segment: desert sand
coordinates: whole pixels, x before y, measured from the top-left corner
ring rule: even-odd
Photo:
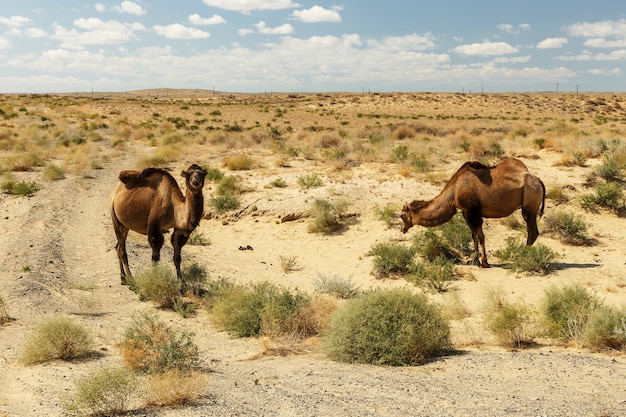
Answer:
[[[284,356],[264,355],[261,340],[235,338],[215,329],[207,312],[202,308],[190,319],[139,300],[136,294],[120,283],[114,236],[109,214],[109,196],[121,170],[135,167],[138,159],[153,150],[143,142],[138,141],[116,150],[97,167],[56,181],[42,181],[39,168],[14,175],[43,184],[31,198],[0,194],[0,283],[0,293],[6,302],[11,321],[0,328],[0,416],[63,416],[60,397],[74,388],[75,379],[101,367],[121,364],[118,343],[134,316],[148,310],[175,328],[193,332],[209,382],[204,396],[194,405],[150,410],[134,403],[132,416],[613,416],[626,415],[626,356],[620,351],[596,352],[539,338],[534,346],[513,351],[498,346],[481,325],[482,306],[489,289],[503,289],[510,298],[536,306],[548,286],[581,283],[610,305],[621,307],[626,299],[626,221],[612,212],[585,212],[574,199],[562,204],[547,199],[546,212],[564,207],[585,217],[594,246],[570,246],[542,233],[537,241],[558,253],[554,272],[543,276],[511,273],[493,254],[509,235],[523,236],[496,219],[486,219],[484,228],[492,269],[459,265],[464,278],[453,282],[448,292],[428,296],[442,304],[457,296],[471,312],[469,319],[452,323],[455,352],[422,366],[397,367],[345,364],[328,360],[314,338],[300,352]],[[247,187],[239,210],[220,215],[207,215],[198,228],[212,242],[209,246],[184,246],[182,262],[203,264],[211,278],[224,277],[243,283],[267,280],[311,293],[318,273],[350,277],[360,288],[401,286],[423,291],[401,279],[380,279],[372,275],[372,258],[366,255],[374,243],[391,241],[409,242],[418,226],[403,235],[398,224],[390,228],[374,216],[374,207],[392,204],[399,208],[414,198],[433,198],[459,166],[473,156],[454,148],[432,152],[430,174],[406,173],[396,161],[371,159],[341,167],[303,154],[287,158],[243,140],[227,146],[198,142],[192,152],[183,153],[166,165],[182,184],[179,172],[194,162],[221,168],[224,155],[245,152],[258,162],[254,169],[238,172]],[[371,124],[385,131],[387,123],[418,123],[442,130],[447,124],[434,114],[509,114],[509,118],[468,120],[463,123],[488,129],[549,116],[567,121],[587,111],[579,104],[589,99],[515,95],[483,99],[459,95],[411,95],[349,96],[328,94],[309,97],[260,97],[261,105],[250,104],[246,96],[208,97],[209,109],[198,107],[191,110],[208,114],[219,101],[223,123],[233,120],[253,125],[255,116],[241,115],[252,106],[283,106],[295,132],[303,132],[324,109],[329,120],[351,120],[345,128],[353,136]],[[30,367],[17,362],[25,339],[40,319],[53,316],[67,316],[89,328],[95,339],[98,358],[79,361],[55,361]],[[601,158],[589,158],[584,166],[562,166],[562,149],[537,149],[530,140],[503,140],[505,155],[518,157],[549,187],[560,187],[573,197],[589,191],[584,184]],[[282,223],[283,216],[305,212],[315,197],[329,197],[346,200],[356,220],[339,234],[323,235],[307,232],[307,217]],[[121,113],[133,122],[168,107],[175,114],[180,105],[166,107],[158,91],[147,92],[144,106],[116,97],[76,103],[86,114],[124,108]],[[150,264],[150,250],[145,237],[131,234],[128,245],[131,270],[136,271]],[[381,121],[356,114],[430,114],[432,118]],[[297,186],[298,176],[316,172],[323,180],[323,186],[304,190]],[[623,140],[625,111],[617,109],[613,136]],[[280,266],[280,256],[295,257],[299,268],[286,274]],[[166,239],[161,261],[172,267],[172,247]],[[264,187],[278,177],[289,185],[281,189]],[[314,134],[304,134],[296,140],[315,142]],[[207,182],[205,197],[209,198],[215,187]],[[471,108],[460,107],[455,101],[468,102]],[[593,130],[593,114],[586,121]],[[107,140],[98,146],[109,149]],[[181,99],[192,95],[179,92]]]

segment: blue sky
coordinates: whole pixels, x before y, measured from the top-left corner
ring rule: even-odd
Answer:
[[[366,91],[517,92],[566,90],[626,92],[626,2],[611,0],[536,1],[440,0],[346,0],[337,2],[296,0],[86,0],[0,0],[0,93],[39,93],[137,90],[151,88],[195,88],[234,92],[357,92]]]

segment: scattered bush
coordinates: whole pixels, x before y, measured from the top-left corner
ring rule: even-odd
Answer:
[[[224,213],[224,212],[237,209],[241,205],[240,200],[238,196],[233,194],[228,194],[224,195],[219,195],[215,197],[210,198],[209,205],[215,209],[217,213]]]
[[[87,330],[82,326],[66,318],[51,318],[39,323],[27,339],[20,359],[23,364],[30,365],[45,362],[57,359],[68,360],[86,357],[92,352],[93,341],[91,336]]]
[[[232,155],[224,158],[223,163],[229,170],[234,171],[241,171],[250,170],[254,165],[254,159],[247,155]]]
[[[606,183],[600,184],[595,187],[595,194],[586,194],[581,197],[581,205],[586,209],[595,212],[597,211],[596,206],[605,208],[616,211],[621,210],[624,206],[624,193],[621,185],[614,182],[610,182]]]
[[[205,291],[204,288],[208,278],[208,274],[205,268],[200,265],[196,263],[192,263],[192,264],[183,268],[181,272],[182,276],[183,292],[190,293],[197,296],[200,295]]]
[[[592,312],[599,307],[600,303],[596,296],[592,295],[583,287],[579,284],[574,284],[560,288],[554,287],[549,288],[545,291],[541,306],[541,311],[544,318],[544,322],[547,334],[552,337],[567,341],[573,340],[578,343],[582,342],[585,331],[585,327],[589,317]]]
[[[266,281],[247,286],[237,285],[222,291],[213,301],[211,309],[212,317],[219,328],[239,337],[259,336],[263,331],[271,335],[294,332],[295,320],[299,313],[310,301],[310,297],[298,291],[293,291]]]
[[[43,173],[44,179],[48,180],[49,181],[53,181],[60,180],[65,178],[65,173],[61,168],[56,165],[52,163],[50,163],[44,168]]]
[[[347,305],[335,313],[323,341],[325,351],[333,360],[384,365],[413,365],[425,363],[433,356],[452,348],[449,324],[442,316],[438,308],[429,302],[425,295],[416,295],[405,289],[383,290],[377,289],[363,294],[349,301]]]
[[[500,259],[509,262],[504,267],[517,272],[521,272],[541,274],[546,274],[553,270],[553,265],[556,254],[548,247],[542,244],[538,244],[531,246],[522,243],[518,243],[515,237],[509,236],[506,240],[506,246],[495,251],[494,255]]]
[[[190,234],[187,244],[191,245],[200,246],[210,246],[211,244],[210,238],[207,237],[197,229],[195,231]]]
[[[269,186],[275,188],[285,188],[288,186],[286,182],[281,178],[278,178],[269,183]]]
[[[145,405],[151,407],[161,407],[185,405],[191,404],[195,402],[204,394],[207,384],[207,379],[205,375],[197,371],[185,372],[178,370],[168,370],[161,374],[152,375],[147,382]]]
[[[62,399],[63,408],[70,414],[101,416],[107,416],[123,414],[127,412],[131,402],[137,393],[138,382],[134,374],[122,368],[118,369],[112,368],[102,368],[75,382],[75,391]]]
[[[314,279],[313,284],[315,291],[322,293],[330,294],[345,299],[355,297],[359,292],[359,287],[356,287],[351,277],[347,278],[337,275],[327,275],[318,273],[317,277]]]
[[[337,231],[344,227],[343,217],[348,205],[346,201],[333,202],[335,203],[322,199],[315,199],[310,210],[311,220],[308,226],[309,232],[316,233],[323,233],[325,234]]]
[[[159,307],[168,308],[172,308],[175,302],[180,298],[181,290],[181,284],[174,273],[167,267],[160,263],[157,263],[148,268],[141,271],[132,278],[133,284],[133,288],[139,295],[142,300],[150,300],[155,302]]]
[[[544,219],[545,226],[544,231],[545,233],[557,236],[563,243],[574,245],[585,245],[590,244],[591,240],[587,234],[587,226],[582,217],[569,212],[558,210],[547,215]]]
[[[620,350],[626,347],[626,310],[605,306],[600,306],[593,309],[588,318],[583,336],[584,344],[591,348],[600,350],[605,349],[616,349]]]
[[[0,184],[0,188],[4,191],[9,194],[21,196],[31,196],[35,194],[40,188],[36,182],[32,181],[16,181],[11,178],[7,178]]]
[[[407,276],[407,280],[423,287],[431,291],[438,292],[443,292],[447,291],[451,283],[455,278],[455,268],[454,261],[444,256],[435,257],[432,261],[417,262],[413,265],[411,273]]]
[[[405,275],[411,272],[413,264],[412,262],[415,255],[415,249],[399,243],[390,242],[388,243],[378,243],[373,246],[367,254],[369,256],[374,256],[372,274],[382,278],[392,275]]]
[[[313,173],[314,174],[309,174],[303,175],[298,177],[297,182],[299,186],[303,189],[318,187],[323,185],[323,181],[317,174]]]
[[[295,256],[288,256],[280,255],[279,258],[282,270],[286,273],[292,272],[301,269],[297,262],[297,257]]]
[[[143,314],[139,317],[134,319],[132,324],[126,330],[120,348],[123,363],[130,369],[150,374],[161,373],[170,370],[190,371],[199,365],[199,351],[192,339],[192,334],[187,332],[178,332],[169,327],[155,316],[148,314]]]
[[[426,229],[416,234],[413,240],[414,250],[430,262],[439,257],[444,257],[457,263],[461,261],[462,256],[470,253],[470,246],[473,241],[471,231],[465,222],[462,216],[456,215],[448,222],[436,227]]]
[[[8,322],[10,319],[7,307],[7,305],[3,297],[0,294],[0,326]]]
[[[506,299],[502,291],[491,291],[487,297],[485,320],[487,329],[494,335],[498,344],[508,348],[518,348],[531,343],[536,335],[536,325],[532,311],[530,308],[522,304],[514,303]]]
[[[386,205],[385,207],[381,207],[375,204],[374,210],[374,214],[376,219],[382,221],[390,228],[394,226],[399,224],[400,220],[397,212],[398,210],[396,206],[392,205]]]
[[[598,166],[595,170],[596,174],[608,182],[618,182],[623,180],[624,176],[622,164],[614,157],[605,157],[602,164]]]

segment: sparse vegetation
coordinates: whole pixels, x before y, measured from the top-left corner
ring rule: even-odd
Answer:
[[[161,373],[172,370],[189,371],[199,366],[199,351],[192,339],[192,333],[177,331],[168,326],[153,315],[145,313],[133,320],[133,322],[126,330],[119,346],[123,363],[132,370],[149,374]]]
[[[582,217],[566,211],[558,210],[548,214],[544,219],[545,228],[543,232],[558,237],[563,243],[574,245],[587,245],[591,243],[591,240],[587,233],[587,225]]]
[[[106,367],[92,372],[88,375],[75,381],[75,388],[73,392],[61,398],[64,410],[73,415],[90,416],[108,416],[125,414],[129,409],[131,402],[138,394],[139,382],[133,373],[123,368],[114,368]]]
[[[510,236],[506,238],[506,244],[504,248],[499,249],[494,252],[495,256],[508,263],[504,267],[517,272],[522,272],[536,274],[546,274],[553,270],[554,266],[554,262],[556,255],[550,248],[542,244],[536,244],[531,246],[518,242],[517,238]]]
[[[192,404],[204,395],[208,382],[207,377],[202,373],[198,371],[185,372],[178,370],[169,370],[159,374],[151,375],[147,382],[145,404],[149,407],[162,407],[179,406]]]
[[[430,303],[425,295],[416,295],[405,289],[375,290],[364,293],[349,301],[345,307],[337,311],[323,340],[325,352],[333,359],[346,362],[356,362],[383,365],[417,365],[425,363],[433,356],[440,354],[452,348],[449,324],[436,306]]]
[[[377,219],[383,222],[390,228],[394,226],[399,224],[400,220],[399,221],[398,210],[396,206],[389,204],[381,208],[378,204],[374,206],[374,214]]]
[[[345,224],[343,216],[347,208],[348,203],[344,201],[333,202],[323,199],[315,199],[310,210],[311,220],[308,227],[309,232],[327,234],[340,230]]]
[[[6,323],[10,320],[7,304],[2,296],[0,294],[0,326],[5,324]]]
[[[384,278],[395,275],[405,275],[411,272],[413,265],[412,261],[415,254],[415,249],[399,243],[391,242],[386,243],[379,243],[374,245],[367,254],[369,256],[374,256],[372,273],[378,277]]]
[[[330,294],[343,299],[351,298],[359,294],[359,287],[353,281],[351,277],[346,278],[336,274],[327,275],[318,273],[318,275],[312,283],[316,292]]]
[[[521,303],[512,302],[505,297],[502,291],[493,290],[488,293],[485,309],[485,321],[487,329],[494,335],[498,344],[508,348],[519,348],[532,343],[537,333],[537,329],[536,320],[532,309],[528,306]]]
[[[283,272],[287,273],[301,269],[301,268],[297,261],[297,257],[295,256],[288,256],[280,255],[279,258],[281,267],[283,271]]]
[[[27,365],[32,365],[58,359],[65,360],[69,360],[83,358],[92,353],[93,341],[92,337],[85,327],[76,323],[70,319],[59,317],[46,319],[38,324],[28,337],[23,348],[20,359],[21,362]]]
[[[306,174],[298,177],[297,182],[302,189],[306,189],[323,186],[323,182],[321,178],[317,174],[313,173],[314,174]]]
[[[150,300],[155,302],[159,307],[166,308],[172,308],[175,302],[180,298],[181,290],[181,284],[172,270],[161,263],[157,263],[141,271],[131,278],[133,282],[133,287],[142,300]]]

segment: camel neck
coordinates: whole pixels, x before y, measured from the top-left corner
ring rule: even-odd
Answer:
[[[194,193],[187,187],[185,199],[189,228],[192,231],[198,226],[203,215],[204,205],[204,200],[202,190],[201,190],[196,193]]]
[[[417,216],[414,216],[420,226],[431,227],[442,224],[450,220],[456,213],[456,208],[454,202],[454,195],[450,187],[443,190],[439,195],[432,200],[430,200],[426,206],[417,213]]]

